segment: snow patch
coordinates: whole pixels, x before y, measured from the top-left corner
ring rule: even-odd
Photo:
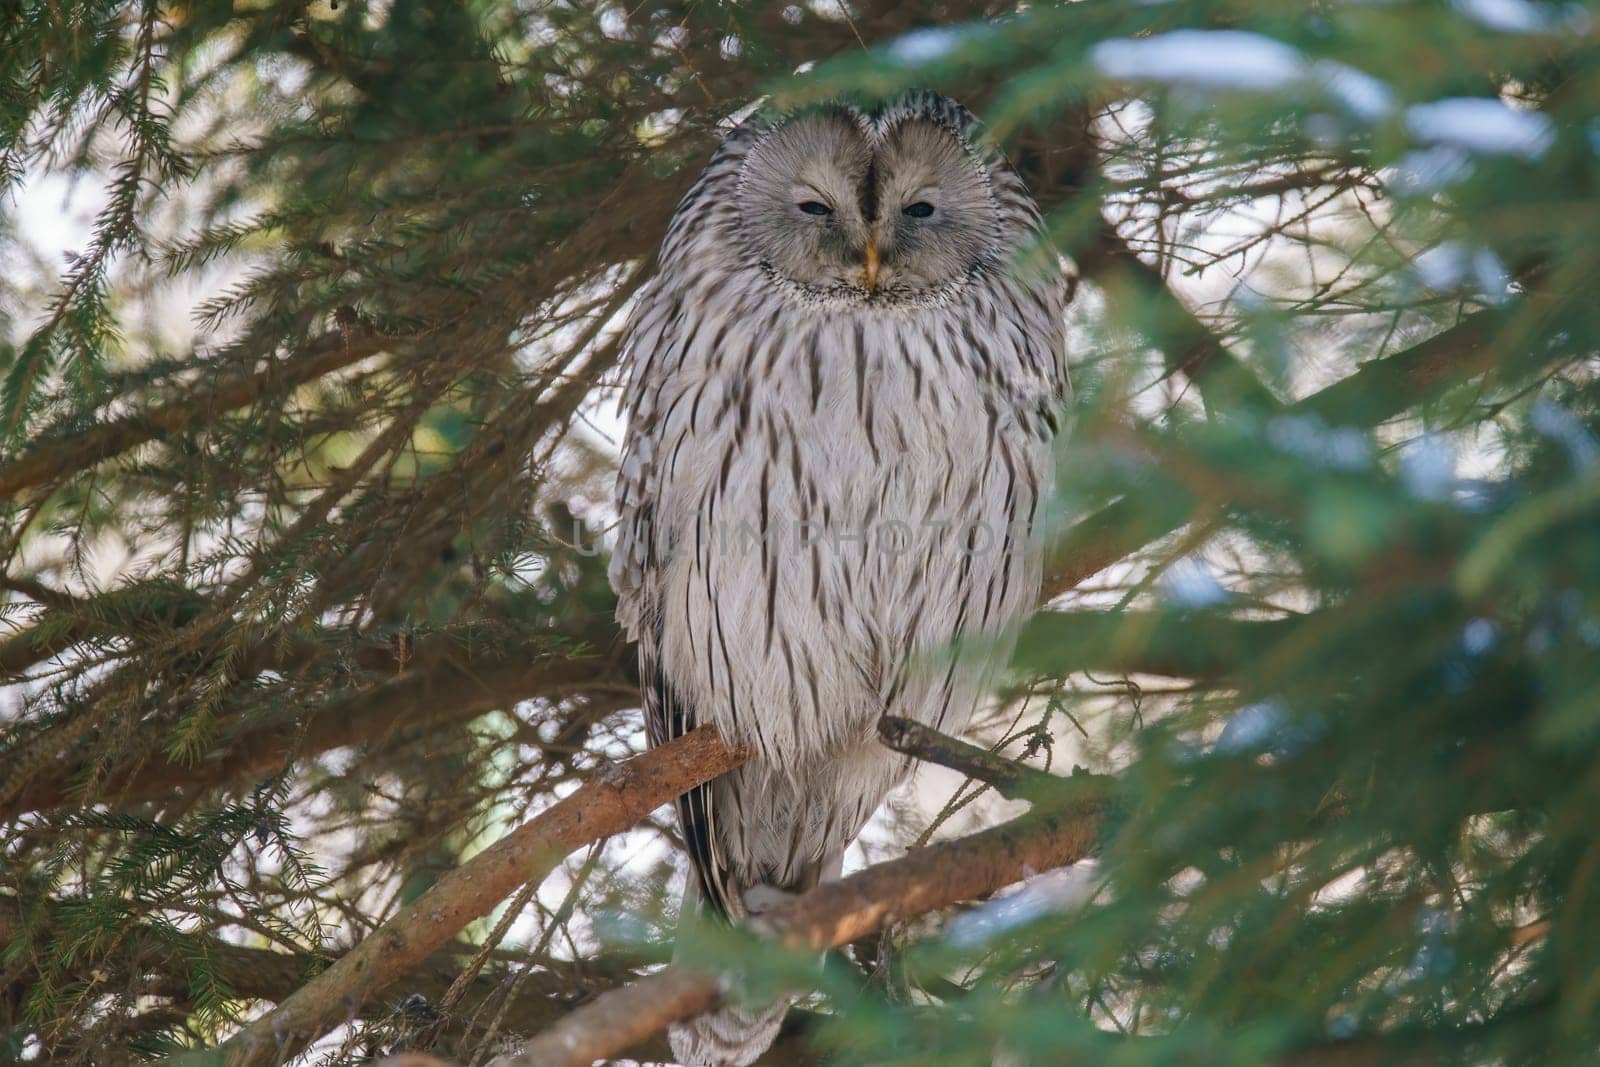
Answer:
[[[1255,32],[1231,30],[1179,30],[1144,38],[1123,38],[1101,41],[1090,50],[1090,60],[1105,75],[1118,80],[1162,82],[1208,89],[1235,89],[1269,91],[1287,88],[1302,81],[1307,71],[1303,55],[1292,46]]]
[[[1540,112],[1513,108],[1497,98],[1457,97],[1413,105],[1405,111],[1405,124],[1412,136],[1423,143],[1452,146],[1483,155],[1507,155],[1534,161],[1543,156],[1555,141],[1555,129],[1549,117]]]

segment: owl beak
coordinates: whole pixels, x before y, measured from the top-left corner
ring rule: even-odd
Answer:
[[[875,292],[877,288],[880,264],[878,247],[875,237],[869,237],[865,247],[865,263],[864,282],[866,289],[870,292]]]

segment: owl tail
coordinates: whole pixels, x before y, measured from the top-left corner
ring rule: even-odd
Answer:
[[[671,1026],[668,1031],[669,1044],[677,1061],[687,1067],[744,1067],[755,1062],[774,1043],[792,999],[784,996],[777,1004],[754,1008],[726,1006]]]
[[[668,1040],[676,1061],[686,1067],[743,1067],[756,1061],[774,1043],[793,998],[786,996],[769,1005],[727,1005],[668,1027]],[[743,919],[743,895],[728,898],[734,914],[730,915],[716,904],[709,904],[702,898],[705,891],[692,877],[686,889],[682,912],[686,914],[697,911],[723,921]],[[681,943],[674,953],[675,961],[683,955]]]

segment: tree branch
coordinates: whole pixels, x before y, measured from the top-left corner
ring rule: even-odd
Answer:
[[[1080,520],[1063,534],[1050,549],[1046,560],[1040,600],[1047,602],[1072,590],[1089,578],[1182,526],[1187,518],[1186,512],[1176,510],[1152,515],[1147,503],[1123,497]]]
[[[1050,813],[1033,813],[963,839],[932,846],[817,888],[765,914],[752,928],[794,951],[815,952],[852,942],[895,920],[943,908],[998,890],[1033,873],[1080,861],[1093,851],[1105,801],[1100,779],[1083,785],[1072,803]],[[675,966],[609,993],[578,1009],[530,1042],[522,1054],[494,1060],[490,1067],[578,1067],[618,1053],[675,1022],[710,1009],[720,1001],[717,977],[685,967]]]
[[[1396,353],[1361,364],[1355,371],[1290,407],[1294,410],[1315,414],[1334,424],[1376,425],[1404,412],[1429,390],[1444,383],[1462,381],[1496,367],[1498,353],[1493,341],[1497,330],[1505,325],[1507,314],[1493,308],[1468,315],[1454,325]]]
[[[157,753],[142,761],[134,757],[102,778],[100,793],[109,803],[124,804],[159,799],[179,789],[189,792],[267,777],[291,761],[427,725],[460,721],[537,696],[626,681],[627,646],[608,620],[597,617],[585,632],[561,635],[604,652],[586,656],[569,653],[534,656],[514,643],[468,642],[454,634],[436,634],[415,642],[406,671],[364,689],[332,699],[312,714],[302,733],[293,720],[252,720],[247,728],[220,731],[208,755],[192,763]],[[1208,613],[1204,618],[1207,641],[1196,643],[1189,621],[1167,613],[1078,611],[1039,613],[1024,629],[1022,649],[1044,646],[1063,671],[1084,669],[1186,678],[1214,678],[1227,674],[1240,659],[1279,639],[1296,620],[1236,620]],[[36,774],[16,795],[0,802],[0,820],[72,803],[76,784],[90,769],[76,760],[63,759]],[[371,670],[393,669],[393,653],[387,647],[364,646],[349,654],[357,664]],[[293,644],[290,657],[305,662],[319,654],[313,646]],[[1080,567],[1100,562],[1079,556]]]
[[[192,978],[197,958],[203,958],[232,995],[278,1003],[288,999],[329,962],[325,957],[304,952],[245,946],[200,933],[182,933],[143,924],[122,932],[120,954],[95,961],[95,966],[106,973],[107,988],[136,990],[138,996],[161,998],[181,1012],[193,1009],[195,993]],[[528,1028],[557,1022],[578,998],[612,989],[637,978],[637,965],[616,957],[599,957],[576,964],[544,958],[518,975],[507,1012]],[[480,948],[457,938],[409,973],[392,998],[367,1000],[356,1010],[361,1019],[377,1020],[394,1013],[399,997],[419,996],[437,1006],[460,972],[463,960]],[[507,958],[499,971],[479,973],[446,1022],[464,1024],[477,1006],[505,995],[506,969],[524,962]],[[26,969],[8,984],[0,974],[0,1027],[20,1025],[33,984]],[[23,924],[22,907],[0,896],[0,944],[11,944]],[[29,936],[33,947],[76,935],[58,924],[59,908],[51,907],[52,916]]]
[[[270,362],[265,368],[232,370],[215,384],[134,414],[101,422],[81,432],[44,441],[31,450],[0,466],[0,498],[10,497],[24,490],[88,467],[158,438],[183,432],[215,418],[219,413],[246,406],[274,389],[287,390],[382,351],[391,340],[370,334],[326,334],[289,359]]]
[[[1262,410],[1272,410],[1280,406],[1275,396],[1261,383],[1252,370],[1233,355],[1210,328],[1169,287],[1160,270],[1141,259],[1113,224],[1103,220],[1096,240],[1078,256],[1079,268],[1104,284],[1119,281],[1130,288],[1139,300],[1148,302],[1150,314],[1142,316],[1159,327],[1154,340],[1161,343],[1169,373],[1182,374],[1194,382],[1208,402],[1242,401]],[[1114,293],[1116,285],[1106,285]]]
[[[228,1067],[266,1067],[290,1057],[357,1010],[362,1003],[436,951],[471,921],[485,914],[521,883],[543,879],[571,850],[623,831],[663,803],[740,765],[749,753],[724,745],[713,727],[705,726],[601,773],[573,793],[448,874],[307,985],[223,1045]]]
[[[193,762],[161,752],[144,761],[133,761],[108,774],[99,784],[99,794],[109,802],[124,804],[157,799],[179,789],[192,791],[272,775],[295,759],[382,737],[431,721],[462,721],[538,694],[605,681],[621,681],[613,665],[603,659],[567,653],[537,656],[515,647],[450,651],[441,648],[436,661],[419,655],[416,668],[357,692],[335,698],[312,713],[303,731],[292,721],[251,722],[250,729],[220,736],[207,755]],[[60,769],[42,772],[0,807],[0,819],[13,818],[20,813],[57,807],[72,801],[75,784],[88,769],[70,761]],[[431,639],[440,646],[456,644],[451,634]]]
[[[40,583],[28,579],[6,578],[5,585],[19,591],[36,587],[25,594],[47,609],[33,625],[0,642],[0,684],[16,681],[31,667],[87,640],[116,633],[147,632],[153,627],[185,624],[199,615],[206,601],[194,591],[153,583],[133,585],[81,598],[43,587]]]
[[[1071,780],[1039,770],[944,734],[915,721],[898,716],[884,715],[878,720],[878,735],[883,744],[894,751],[945,767],[992,786],[1004,797],[1015,800],[1036,800]]]

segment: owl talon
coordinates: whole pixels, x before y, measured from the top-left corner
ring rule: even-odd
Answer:
[[[756,884],[744,890],[742,898],[747,914],[752,917],[759,917],[787,903],[795,898],[796,894],[768,884]]]

